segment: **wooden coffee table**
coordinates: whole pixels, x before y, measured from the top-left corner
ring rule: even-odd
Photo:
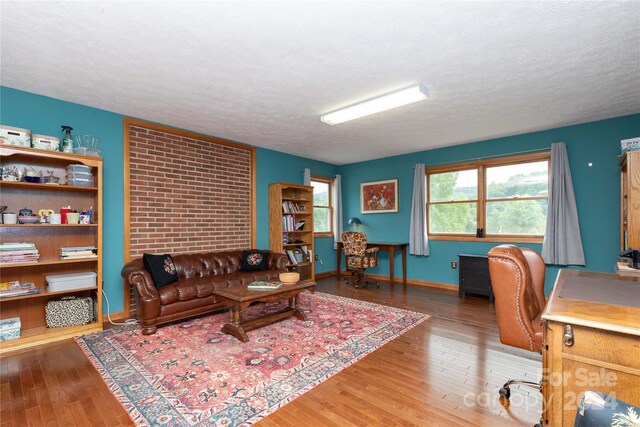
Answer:
[[[306,316],[297,306],[299,293],[307,289],[315,293],[316,283],[311,281],[300,281],[293,285],[283,285],[279,288],[274,290],[258,289],[248,289],[246,284],[214,291],[215,297],[229,308],[229,323],[225,323],[220,331],[232,335],[242,342],[249,342],[246,332],[293,316],[303,321],[308,320]],[[268,302],[281,301],[286,299],[290,300],[288,307],[282,310],[251,319],[242,319],[241,312],[253,302]]]

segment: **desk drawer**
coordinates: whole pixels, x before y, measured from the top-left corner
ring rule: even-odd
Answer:
[[[587,358],[596,361],[628,367],[640,371],[640,337],[580,326],[571,325],[573,336],[573,345],[569,346],[563,343],[562,346],[562,353]],[[566,332],[564,326],[563,324],[563,333]]]

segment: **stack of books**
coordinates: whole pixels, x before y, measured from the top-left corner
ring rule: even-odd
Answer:
[[[33,243],[19,243],[4,243],[0,244],[0,264],[11,263],[34,263],[38,262],[40,255],[38,250]]]
[[[33,282],[28,282],[20,284],[20,281],[12,281],[10,282],[6,282],[0,283],[0,298],[12,297],[17,296],[40,293],[40,288],[35,286]]]
[[[60,258],[64,260],[78,259],[97,258],[97,246],[78,246],[76,247],[61,247],[59,251]]]

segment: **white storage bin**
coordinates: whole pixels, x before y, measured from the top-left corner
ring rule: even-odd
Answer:
[[[23,146],[24,147],[31,147],[31,131],[27,129],[18,128],[4,125],[0,125],[0,143],[2,144]]]
[[[96,288],[97,274],[94,272],[88,272],[84,273],[45,276],[47,288],[48,292],[55,292],[86,288]]]
[[[32,148],[47,150],[52,151],[59,151],[60,145],[60,139],[56,137],[50,136],[33,134],[31,144]]]
[[[21,338],[20,337],[21,322],[20,317],[15,317],[11,318],[0,320],[0,341],[4,341],[9,340]]]

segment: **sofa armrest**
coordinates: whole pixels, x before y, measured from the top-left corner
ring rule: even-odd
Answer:
[[[126,283],[136,287],[139,297],[139,304],[145,308],[140,307],[140,314],[144,313],[146,318],[157,318],[160,314],[160,298],[154,282],[151,276],[144,267],[141,258],[127,263],[122,269],[121,274]]]
[[[286,266],[289,262],[288,258],[285,254],[273,252],[270,252],[269,260],[268,269],[272,270],[281,271],[286,271]]]

